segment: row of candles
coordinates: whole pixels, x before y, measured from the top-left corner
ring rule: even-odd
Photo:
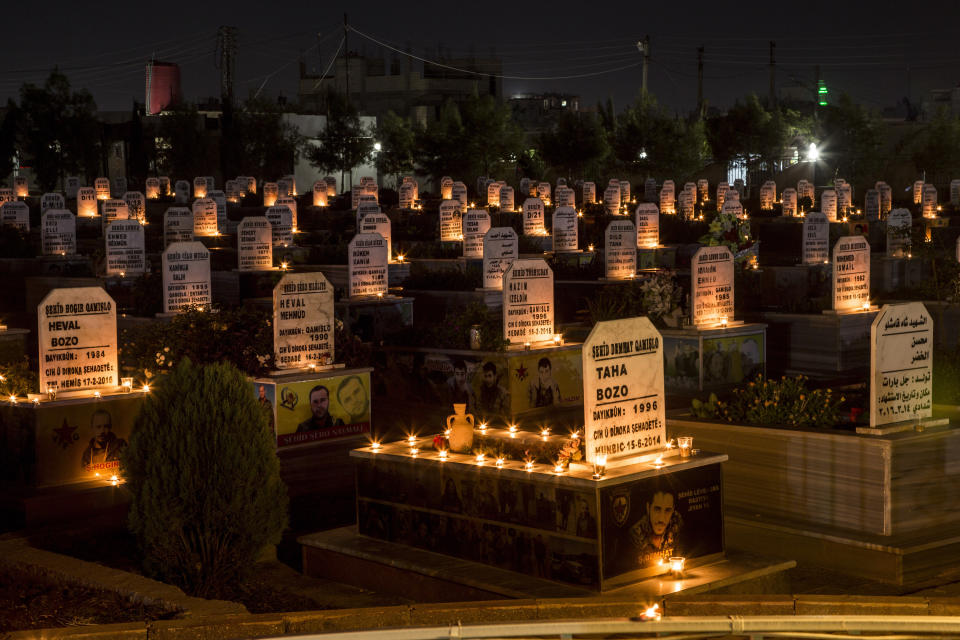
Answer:
[[[58,389],[58,383],[55,381],[49,381],[45,390],[46,400],[51,401],[56,400]],[[134,378],[121,378],[121,383],[120,388],[124,394],[133,392]],[[28,394],[26,399],[34,404],[39,404],[42,398],[41,394]],[[11,394],[7,400],[12,404],[18,404],[18,399],[15,394]],[[97,399],[103,398],[101,390],[94,390],[91,395]],[[150,389],[149,384],[144,383],[140,390],[144,393],[149,393]],[[0,383],[5,380],[4,376],[0,374]]]

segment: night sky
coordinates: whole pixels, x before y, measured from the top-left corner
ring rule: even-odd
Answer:
[[[960,2],[950,1],[919,3],[866,3],[686,2],[667,3],[637,2],[603,6],[590,3],[404,3],[373,0],[363,3],[273,1],[132,3],[109,0],[95,5],[16,2],[4,6],[4,54],[0,67],[0,100],[16,95],[23,81],[41,83],[55,64],[65,71],[74,86],[89,88],[102,110],[125,110],[144,97],[144,64],[150,57],[180,63],[185,97],[192,101],[219,94],[219,77],[213,61],[218,25],[238,27],[238,53],[234,93],[242,98],[260,89],[263,96],[295,98],[300,52],[309,70],[322,73],[341,42],[344,10],[354,28],[433,60],[438,46],[455,54],[495,52],[503,58],[505,76],[552,78],[619,70],[590,77],[561,80],[504,79],[504,94],[551,92],[578,93],[587,107],[611,96],[618,111],[638,94],[641,72],[636,42],[648,33],[651,39],[650,89],[661,103],[681,113],[692,109],[696,100],[696,48],[705,47],[705,95],[710,106],[723,108],[750,91],[766,96],[769,84],[768,41],[776,40],[777,84],[813,86],[816,63],[833,97],[844,91],[873,109],[892,106],[907,95],[918,104],[931,89],[956,87],[960,78]],[[356,34],[350,34],[350,50],[375,55],[392,55]]]

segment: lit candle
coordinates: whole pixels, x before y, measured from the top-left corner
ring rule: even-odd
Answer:
[[[371,450],[375,453],[379,452],[379,451],[381,447],[381,443],[377,441],[373,441],[370,446],[371,446]]]
[[[475,459],[477,465],[483,465],[485,461],[485,455],[484,453],[481,453],[477,454]]]
[[[478,428],[481,433],[482,434],[486,434],[487,429],[487,425],[485,422],[481,422]]]
[[[145,383],[142,387],[142,392],[145,393],[149,393],[150,389],[149,385]]]
[[[659,468],[664,466],[665,464],[663,461],[662,456],[658,456],[654,461],[653,463],[652,463],[654,467]]]
[[[676,578],[682,578],[685,564],[685,558],[679,556],[669,557],[669,566],[672,576]]]
[[[133,378],[121,378],[121,385],[124,389],[124,391],[128,393],[132,391]]]
[[[605,474],[605,470],[606,466],[607,458],[606,454],[598,455],[594,462],[594,469],[593,478],[598,480],[602,478]]]
[[[102,396],[100,391],[94,391],[93,394],[96,399],[100,399]]]
[[[529,473],[533,471],[534,466],[534,462],[531,460],[526,460],[524,466],[524,470]]]
[[[439,459],[442,461],[446,461],[448,458],[448,451],[445,449],[441,449],[438,454]]]
[[[691,454],[693,438],[688,436],[678,437],[677,440],[680,456],[682,458],[688,458]]]
[[[563,465],[560,460],[558,460],[554,468],[554,472],[558,474],[559,474],[563,473],[564,469]]]
[[[502,469],[505,461],[503,457],[498,457],[496,460],[496,466],[498,469]]]

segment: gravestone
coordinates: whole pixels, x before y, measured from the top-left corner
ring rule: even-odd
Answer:
[[[499,192],[499,204],[501,212],[512,212],[515,208],[515,204],[514,191],[512,187],[503,185]]]
[[[829,221],[834,222],[838,221],[838,209],[837,211],[838,204],[836,191],[829,189],[822,192],[821,197],[821,210],[827,217]]]
[[[100,287],[53,288],[38,305],[39,388],[42,393],[51,388],[61,393],[115,388],[119,385],[116,306],[112,298]]]
[[[805,179],[803,179],[798,182],[797,187],[798,198],[801,200],[808,197],[810,201],[809,207],[815,207],[815,186],[810,182]]]
[[[585,460],[588,464],[603,460],[609,461],[663,448],[666,443],[664,381],[664,359],[661,335],[647,317],[636,317],[596,323],[582,346],[582,364],[584,391],[584,432]]]
[[[398,194],[399,196],[399,207],[402,209],[412,209],[415,201],[414,192],[414,186],[410,183],[405,183],[400,186]]]
[[[448,176],[442,176],[440,182],[440,189],[441,199],[448,200],[453,198],[453,191],[452,191],[454,182],[452,178]]]
[[[292,185],[290,181],[286,178],[282,178],[277,180],[278,193],[278,198],[290,197],[292,190]]]
[[[43,255],[76,255],[76,218],[72,213],[66,210],[59,210],[53,209],[41,214],[41,242]]]
[[[174,185],[174,196],[176,204],[187,204],[190,200],[190,184],[185,180],[177,180]]]
[[[137,220],[142,224],[146,224],[146,200],[144,194],[139,192],[125,192],[122,199],[128,204],[128,219]]]
[[[740,178],[735,179],[732,188],[738,193],[738,198],[742,198],[744,193],[745,187],[744,180]]]
[[[584,182],[582,185],[582,205],[584,206],[595,203],[596,198],[596,186],[594,182]]]
[[[387,257],[388,261],[393,260],[392,245],[392,228],[390,219],[386,214],[378,212],[366,215],[363,220],[360,227],[359,232],[365,234],[369,234],[376,233],[382,236],[386,242],[387,250]]]
[[[379,204],[371,200],[361,200],[356,207],[356,222],[358,231],[364,217],[368,215],[381,212]]]
[[[619,214],[621,205],[620,196],[620,191],[619,186],[614,185],[606,188],[603,195],[603,200],[604,206],[608,215],[615,215]]]
[[[656,180],[653,178],[647,178],[644,183],[644,198],[646,202],[655,202],[658,198],[657,199]]]
[[[862,235],[841,237],[833,247],[833,271],[832,282],[834,311],[843,312],[857,311],[869,308],[870,288],[870,245]]]
[[[463,237],[461,206],[458,200],[449,199],[441,202],[439,209],[440,242],[448,242],[461,241]]]
[[[150,177],[146,179],[144,184],[145,188],[145,197],[150,200],[155,200],[160,198],[160,181],[155,177]]]
[[[776,185],[771,181],[767,181],[760,187],[759,196],[760,206],[761,210],[772,210],[775,199],[776,191]]]
[[[171,182],[169,177],[165,176],[160,176],[158,179],[160,190],[160,195],[166,197],[171,195]]]
[[[503,283],[503,274],[511,262],[518,258],[518,238],[512,227],[491,227],[484,236],[483,243],[483,287],[487,289],[502,289]]]
[[[137,275],[146,272],[145,251],[145,238],[144,229],[140,222],[134,219],[113,221],[107,228],[105,235],[105,275]]]
[[[578,218],[576,210],[571,206],[558,206],[552,216],[552,250],[555,252],[573,252],[578,250]]]
[[[695,209],[695,193],[685,189],[679,194],[678,201],[677,211],[680,217],[684,220],[690,220],[693,218]]]
[[[487,185],[486,192],[488,207],[500,207],[500,193],[502,186],[499,182],[492,182]]]
[[[210,198],[202,198],[194,201],[192,205],[192,210],[194,222],[194,234],[199,237],[202,236],[214,236],[218,234],[217,213],[217,207],[215,202]]]
[[[242,193],[239,181],[235,179],[225,182],[224,190],[226,201],[235,204],[239,203],[242,197]]]
[[[289,208],[285,206],[272,206],[266,209],[265,215],[271,226],[273,246],[288,246],[293,243],[292,224],[292,214]]]
[[[29,207],[25,202],[19,201],[9,201],[0,205],[0,226],[8,226],[19,230],[26,234],[30,230]]]
[[[539,182],[537,185],[537,197],[539,198],[544,202],[550,202],[551,198],[551,187],[550,183],[546,182]]]
[[[621,204],[624,205],[629,204],[631,200],[631,186],[630,182],[625,180],[621,180],[619,184],[621,197]]]
[[[453,182],[451,193],[451,199],[458,201],[461,212],[466,210],[468,203],[468,194],[466,184],[460,181]]]
[[[868,189],[865,193],[865,202],[864,211],[866,220],[874,222],[879,221],[880,217],[880,193],[878,189],[874,188],[875,189]]]
[[[25,198],[29,196],[28,182],[26,176],[15,176],[13,180],[13,190],[15,198]]]
[[[207,194],[208,193],[216,188],[214,176],[204,176],[203,178],[206,183]]]
[[[880,194],[880,206],[881,218],[892,210],[892,188],[886,182],[878,183],[877,188]]]
[[[781,195],[781,205],[782,215],[788,217],[796,217],[798,210],[798,195],[796,190],[792,188],[785,188]]]
[[[742,204],[737,200],[733,198],[727,197],[724,202],[721,213],[725,215],[732,215],[739,219],[744,218],[744,212]],[[732,192],[728,192],[729,195]]]
[[[208,190],[208,198],[214,202],[216,207],[216,217],[218,230],[226,228],[227,220],[227,201],[225,193],[221,190]],[[295,225],[295,214],[294,216],[294,227]]]
[[[937,190],[933,184],[925,184],[922,191],[921,198],[921,213],[924,218],[933,218],[937,216],[937,200],[938,202]]]
[[[838,210],[844,214],[847,215],[852,207],[852,186],[848,183],[845,182],[837,187],[838,206]]]
[[[90,187],[82,187],[78,189],[76,197],[77,201],[77,213],[78,217],[98,217],[98,208],[96,194],[95,190]]]
[[[295,230],[298,226],[297,202],[295,198],[288,196],[281,196],[277,198],[274,206],[285,206],[291,211],[292,225]],[[379,213],[379,205],[377,205],[377,210]]]
[[[41,198],[41,214],[47,210],[56,209],[64,209],[66,208],[64,196],[58,193],[45,193]]]
[[[729,184],[726,182],[719,182],[717,188],[716,195],[717,207],[717,211],[721,211],[726,198],[726,194],[728,193],[729,189]]]
[[[125,176],[120,176],[113,178],[111,185],[111,192],[114,198],[122,198],[122,194],[128,191],[128,183]]]
[[[322,272],[284,274],[273,290],[274,362],[277,370],[305,368],[312,364],[322,366],[333,363],[335,338],[334,295],[333,288]]]
[[[907,257],[911,251],[911,233],[912,217],[910,211],[906,209],[895,209],[888,214],[886,222],[887,226],[887,234],[886,241],[887,243],[886,254],[887,258],[900,258]]]
[[[698,179],[697,182],[697,189],[700,202],[703,203],[707,202],[709,199],[709,181],[706,179]]]
[[[490,215],[486,210],[480,209],[471,209],[462,218],[462,229],[463,233],[462,254],[464,258],[479,259],[483,259],[483,242],[484,236],[490,228],[491,224]]]
[[[724,246],[699,247],[691,260],[691,323],[696,326],[713,326],[722,325],[724,321],[732,321],[734,317],[734,258],[728,247]]]
[[[932,417],[933,347],[934,341],[933,320],[922,302],[909,303],[884,305],[871,324],[870,427],[878,427],[896,422],[917,421]]]
[[[672,181],[664,182],[660,192],[660,210],[662,214],[676,214],[675,201],[675,196],[674,187]]]
[[[174,242],[167,247],[162,256],[164,314],[183,313],[193,307],[209,308],[211,301],[211,270],[209,250],[199,241]]]
[[[960,207],[960,179],[953,179],[950,183],[950,202],[953,207]]]
[[[913,203],[916,205],[920,204],[922,199],[922,192],[924,181],[922,180],[918,180],[913,183],[912,187],[912,191]]]
[[[238,248],[238,271],[252,271],[271,270],[273,266],[272,245],[272,226],[266,217],[258,216],[244,217],[237,228]]]
[[[635,223],[637,240],[636,244],[637,248],[653,249],[659,246],[659,212],[656,205],[651,202],[646,202],[638,205],[635,211]]]
[[[205,177],[195,177],[193,181],[193,195],[194,199],[201,199],[207,197],[207,182]]]
[[[523,235],[535,235],[539,236],[546,235],[545,222],[545,209],[544,202],[538,197],[532,197],[525,200],[523,206]]]
[[[829,222],[823,213],[814,211],[806,214],[803,220],[802,264],[807,265],[823,264],[829,262]]]
[[[531,182],[529,178],[523,177],[525,178],[521,178],[519,186],[520,190],[520,194],[526,196],[535,196],[536,186],[536,181]]]
[[[337,186],[337,181],[335,177],[331,176],[326,176],[324,179],[328,186],[328,198],[334,198],[338,195]],[[256,189],[254,187],[253,193],[256,193]]]
[[[637,268],[637,250],[636,229],[633,223],[628,220],[613,220],[608,225],[605,231],[605,247],[604,251],[605,263],[605,278],[613,280],[622,280],[635,277]]]
[[[511,344],[520,344],[542,342],[552,340],[554,333],[554,278],[552,270],[542,258],[535,259],[515,259],[503,274],[503,327],[505,339]]]
[[[387,245],[384,238],[378,234],[361,234],[354,235],[348,246],[348,294],[350,298],[386,295],[388,289]]]
[[[102,233],[105,234],[107,226],[111,223],[117,220],[126,220],[130,218],[128,205],[126,201],[121,199],[109,199],[102,201],[102,214],[101,221]]]
[[[65,179],[64,186],[65,194],[68,199],[76,199],[78,191],[81,185],[80,177],[76,176],[67,176]]]
[[[163,217],[164,243],[165,247],[175,242],[192,242],[195,236],[194,229],[194,217],[192,211],[185,207],[169,207],[165,212]]]
[[[11,188],[0,188],[0,204],[7,202],[12,202],[17,200],[14,194],[14,190]]]
[[[276,182],[267,182],[263,184],[263,207],[273,207],[279,195],[279,190]],[[351,208],[355,208],[353,202]]]

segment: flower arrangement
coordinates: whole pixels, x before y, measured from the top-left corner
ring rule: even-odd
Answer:
[[[507,460],[525,461],[534,461],[553,466],[559,464],[566,468],[571,461],[578,462],[584,459],[583,439],[579,437],[571,437],[558,442],[554,439],[545,440],[526,438],[520,439],[506,438],[475,432],[473,451],[474,455],[484,454],[489,459],[503,458]],[[432,438],[432,445],[435,450],[450,449],[449,440],[440,433]]]
[[[737,258],[745,257],[754,248],[755,242],[751,234],[749,221],[738,219],[734,214],[718,212],[708,226],[708,232],[699,239],[700,243],[709,246],[716,246],[723,245],[728,247]]]
[[[744,387],[736,389],[727,400],[719,400],[715,394],[711,394],[707,401],[693,400],[691,408],[696,417],[718,419],[733,423],[760,426],[776,426],[829,428],[841,422],[840,408],[846,397],[837,397],[831,389],[811,389],[807,387],[807,380],[803,375],[792,378],[782,377],[779,381],[765,379],[760,375]]]

